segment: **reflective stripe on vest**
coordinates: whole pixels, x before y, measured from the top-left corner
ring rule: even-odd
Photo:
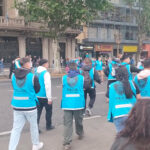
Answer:
[[[129,107],[130,108],[134,106],[131,104],[123,104],[121,105],[117,105],[115,106],[116,110],[118,108],[128,108]]]
[[[80,97],[80,94],[66,94],[66,97]]]
[[[20,97],[14,96],[13,98],[16,100],[29,100],[29,97]]]

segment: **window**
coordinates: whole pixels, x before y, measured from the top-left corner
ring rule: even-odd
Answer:
[[[3,0],[0,0],[0,16],[3,16],[4,15],[3,11],[4,13],[4,4]]]

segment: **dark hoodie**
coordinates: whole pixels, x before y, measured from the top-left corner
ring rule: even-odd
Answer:
[[[79,71],[77,70],[69,70],[68,73],[68,77],[70,78],[77,77],[75,76],[79,75]]]
[[[26,78],[27,74],[31,72],[31,71],[32,70],[23,68],[20,68],[16,69],[14,73],[16,78],[16,80],[22,80]],[[40,86],[39,81],[37,76],[34,76],[34,82],[33,80],[34,85],[34,89],[36,93],[38,93],[40,89]],[[22,82],[17,82],[18,86],[22,86],[20,85],[19,84],[19,83],[22,84]]]
[[[100,85],[101,81],[100,77],[98,73],[94,68],[94,80],[98,83],[99,83]],[[89,72],[92,68],[92,66],[90,65],[84,65],[82,68],[83,71],[88,71]]]

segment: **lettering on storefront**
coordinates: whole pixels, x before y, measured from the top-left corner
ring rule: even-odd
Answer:
[[[93,50],[95,48],[92,46],[80,46],[80,50]]]
[[[100,45],[96,44],[95,47],[95,51],[104,52],[109,52],[113,51],[113,45]]]

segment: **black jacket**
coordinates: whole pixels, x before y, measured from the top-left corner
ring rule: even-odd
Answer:
[[[27,75],[27,74],[31,72],[31,70],[23,68],[20,68],[16,69],[14,73],[16,78],[16,80],[20,80],[24,79]],[[34,83],[34,89],[37,94],[40,90],[40,87],[39,80],[37,76],[34,76],[33,85]]]

